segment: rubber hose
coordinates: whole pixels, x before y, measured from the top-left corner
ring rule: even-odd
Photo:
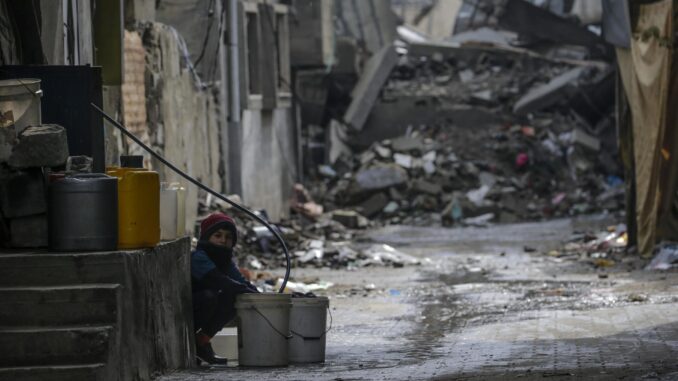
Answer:
[[[165,165],[184,178],[198,187],[233,206],[235,208],[243,212],[265,226],[275,237],[283,249],[286,260],[286,270],[282,284],[278,293],[283,293],[289,278],[291,267],[291,262],[288,248],[280,234],[266,221],[248,209],[231,200],[220,193],[203,184],[179,169],[170,162],[142,142],[122,125],[107,114],[99,107],[93,103],[89,104],[106,119],[124,134]]]

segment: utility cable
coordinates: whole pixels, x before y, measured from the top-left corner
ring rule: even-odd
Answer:
[[[265,226],[275,237],[280,244],[284,252],[286,260],[286,270],[282,284],[278,293],[283,293],[289,278],[291,267],[290,255],[287,246],[277,230],[272,227],[268,222],[253,212],[210,188],[179,169],[174,165],[145,144],[121,124],[107,114],[99,107],[93,103],[89,104],[108,121],[121,131],[125,135],[136,143],[166,166],[199,188],[211,194],[249,216]]]

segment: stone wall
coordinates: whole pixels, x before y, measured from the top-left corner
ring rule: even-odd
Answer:
[[[219,172],[220,160],[219,111],[218,102],[211,89],[200,87],[198,79],[188,68],[181,47],[180,36],[172,27],[158,23],[146,23],[143,29],[143,44],[146,51],[146,69],[145,73],[147,122],[151,145],[167,159],[185,172],[218,191],[222,190],[222,181]],[[153,168],[160,173],[161,181],[180,182],[187,188],[186,213],[187,228],[191,229],[197,217],[198,189],[158,162],[153,162]]]

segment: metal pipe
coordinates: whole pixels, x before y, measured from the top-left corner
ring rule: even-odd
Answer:
[[[242,194],[242,138],[240,92],[239,38],[238,27],[238,0],[229,0],[229,36],[230,74],[229,78],[230,90],[230,101],[228,139],[228,188],[231,193]],[[246,19],[241,21],[246,24]]]

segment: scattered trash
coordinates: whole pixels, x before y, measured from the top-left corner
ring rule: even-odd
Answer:
[[[658,253],[655,256],[650,263],[646,266],[645,270],[668,270],[673,268],[678,267],[678,243],[664,243],[660,245]]]

